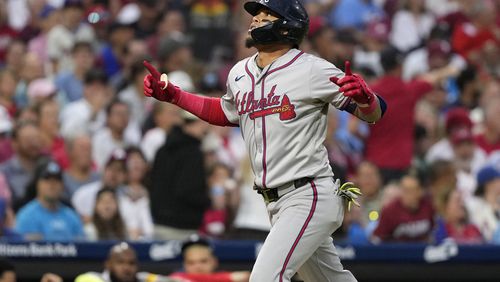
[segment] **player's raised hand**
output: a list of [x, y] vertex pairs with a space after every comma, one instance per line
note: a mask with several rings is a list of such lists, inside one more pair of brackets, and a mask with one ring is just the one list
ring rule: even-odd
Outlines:
[[334, 76], [330, 77], [330, 81], [334, 83], [341, 88], [339, 89], [343, 94], [343, 95], [351, 98], [359, 105], [369, 105], [375, 99], [375, 95], [371, 89], [367, 85], [363, 78], [357, 74], [352, 74], [350, 65], [351, 65], [349, 61], [345, 61], [345, 77], [339, 78]]
[[151, 73], [144, 77], [143, 83], [144, 87], [144, 95], [149, 97], [153, 97], [161, 101], [170, 102], [175, 99], [176, 95], [179, 90], [178, 88], [168, 81], [168, 78], [166, 74], [162, 74], [153, 66], [148, 61], [144, 61], [143, 64], [148, 70]]

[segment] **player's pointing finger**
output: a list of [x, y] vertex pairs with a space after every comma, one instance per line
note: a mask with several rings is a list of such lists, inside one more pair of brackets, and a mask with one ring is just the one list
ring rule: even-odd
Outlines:
[[144, 60], [143, 63], [143, 64], [148, 70], [155, 79], [159, 79], [161, 74], [160, 73], [155, 67], [151, 65], [148, 61]]
[[351, 69], [351, 65], [350, 61], [346, 61], [345, 64], [345, 75], [347, 76], [351, 76], [352, 74]]

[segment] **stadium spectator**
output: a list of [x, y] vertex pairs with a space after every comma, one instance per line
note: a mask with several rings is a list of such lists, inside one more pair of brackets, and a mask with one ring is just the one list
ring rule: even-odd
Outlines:
[[43, 79], [45, 75], [44, 67], [41, 61], [35, 54], [32, 53], [22, 54], [22, 67], [19, 76], [19, 80], [16, 89], [15, 99], [17, 107], [22, 108], [30, 105], [29, 89], [30, 91], [29, 85], [33, 82], [38, 79]]
[[63, 70], [58, 73], [55, 78], [55, 82], [62, 95], [62, 98], [63, 106], [69, 103], [77, 101], [83, 97], [85, 76], [87, 73], [94, 66], [95, 56], [93, 52], [91, 43], [84, 41], [77, 41], [73, 46], [71, 50], [71, 56], [73, 67], [71, 70]]
[[124, 242], [121, 242], [111, 247], [104, 265], [104, 270], [102, 273], [94, 272], [87, 272], [76, 277], [75, 282], [183, 282], [178, 280], [167, 277], [145, 272], [139, 272], [138, 258], [135, 250], [131, 246]]
[[135, 38], [138, 38], [144, 40], [153, 35], [157, 27], [158, 20], [160, 19], [161, 13], [165, 8], [166, 2], [162, 1], [150, 0], [138, 0], [137, 3], [139, 9], [140, 15], [137, 21], [133, 23], [133, 27], [135, 31]]
[[127, 231], [118, 206], [118, 198], [115, 189], [104, 187], [97, 192], [91, 221], [84, 225], [84, 230], [87, 240], [93, 241], [100, 240], [124, 240], [128, 238]]
[[[126, 147], [139, 144], [140, 136], [139, 128], [130, 122], [130, 109], [128, 104], [117, 99], [113, 99], [106, 107], [106, 125], [94, 133], [92, 141], [92, 155], [98, 170], [102, 169], [112, 152], [119, 149], [125, 150]], [[130, 127], [129, 134], [125, 134], [128, 127]], [[133, 130], [132, 127], [136, 127]]]
[[355, 49], [353, 60], [354, 68], [361, 70], [362, 69], [366, 69], [380, 77], [384, 72], [383, 68], [380, 61], [380, 52], [388, 47], [389, 41], [390, 23], [385, 19], [377, 19], [379, 20], [374, 20], [368, 23], [360, 42], [360, 46]]
[[426, 9], [424, 0], [407, 0], [403, 5], [403, 9], [397, 11], [392, 20], [392, 28], [390, 36], [390, 43], [400, 51], [405, 52], [422, 46], [428, 37], [432, 28], [435, 23], [435, 17], [429, 12]]
[[75, 43], [79, 41], [94, 42], [95, 38], [95, 32], [89, 24], [82, 21], [84, 12], [83, 1], [79, 0], [65, 0], [61, 13], [61, 22], [52, 28], [47, 35], [47, 52], [52, 64], [52, 69], [54, 73], [58, 73], [62, 71], [70, 70], [73, 65], [71, 61], [71, 51]]
[[64, 139], [59, 135], [59, 103], [53, 99], [47, 99], [40, 102], [35, 108], [37, 115], [38, 126], [40, 130], [42, 147], [44, 153], [51, 156], [54, 160], [59, 161], [60, 166], [64, 166], [63, 162], [67, 159], [66, 153], [64, 149], [65, 143]]
[[7, 46], [3, 68], [12, 72], [16, 78], [20, 77], [21, 70], [23, 66], [23, 55], [26, 54], [26, 44], [21, 40], [16, 38], [10, 42]]
[[443, 213], [437, 218], [436, 223], [435, 240], [438, 244], [447, 238], [451, 238], [459, 244], [477, 244], [483, 242], [483, 238], [477, 226], [470, 223], [468, 214], [461, 194], [458, 190], [454, 189], [449, 191], [444, 197], [442, 197], [444, 209]]
[[94, 169], [92, 157], [92, 144], [90, 136], [86, 133], [82, 133], [65, 140], [66, 155], [68, 156], [68, 163], [63, 175], [63, 179], [65, 190], [64, 199], [70, 200], [74, 193], [81, 187], [85, 185], [100, 180], [100, 174]]
[[138, 60], [133, 63], [131, 67], [127, 85], [125, 89], [121, 90], [118, 94], [119, 99], [124, 102], [128, 104], [130, 111], [131, 122], [139, 126], [143, 125], [145, 120], [151, 111], [153, 102], [149, 99], [143, 94], [143, 79], [146, 74], [147, 70], [143, 67], [142, 60]]
[[434, 212], [431, 199], [427, 195], [418, 178], [410, 175], [406, 175], [400, 180], [401, 193], [399, 198], [383, 207], [381, 213], [378, 225], [373, 234], [372, 240], [376, 243], [383, 242], [430, 242], [431, 238], [431, 234], [434, 224]]
[[[448, 197], [451, 192], [452, 191], [457, 189], [457, 171], [455, 166], [453, 162], [446, 160], [437, 160], [429, 164], [426, 173], [429, 192], [433, 201], [434, 208], [438, 214], [444, 214], [446, 208], [445, 204], [446, 202], [445, 198]], [[468, 199], [464, 197], [464, 200], [468, 200]], [[464, 196], [462, 192], [462, 197]]]
[[17, 108], [14, 98], [17, 81], [15, 76], [12, 72], [7, 69], [0, 69], [0, 106], [4, 107], [10, 117], [14, 117], [18, 109]]
[[166, 38], [174, 33], [185, 33], [187, 24], [183, 14], [181, 10], [175, 9], [168, 9], [163, 15], [158, 25], [156, 33], [148, 38], [147, 43], [149, 53], [153, 55], [157, 60], [156, 56], [158, 53], [158, 47], [162, 38]]
[[486, 164], [486, 153], [475, 144], [472, 129], [472, 123], [468, 115], [468, 111], [462, 108], [455, 108], [448, 111], [446, 119], [446, 136], [431, 147], [427, 154], [426, 159], [429, 163], [435, 160], [448, 160], [453, 162], [457, 171], [457, 187], [463, 194], [466, 202], [473, 195], [476, 188], [476, 181], [475, 176], [480, 168]]
[[498, 49], [499, 39], [495, 32], [498, 28], [496, 7], [493, 1], [483, 0], [479, 0], [470, 5], [470, 9], [466, 11], [469, 17], [470, 21], [462, 23], [454, 31], [451, 40], [454, 50], [468, 60], [476, 64], [482, 62], [481, 53], [488, 44], [494, 44]]
[[494, 232], [498, 229], [499, 224], [500, 206], [499, 202], [500, 194], [500, 172], [497, 167], [489, 166], [485, 166], [477, 173], [477, 188], [475, 192], [476, 197], [467, 203], [467, 208], [471, 218], [471, 222], [479, 228], [486, 242], [491, 242], [493, 237]]
[[155, 127], [146, 131], [142, 138], [141, 145], [141, 149], [144, 153], [149, 163], [153, 163], [154, 159], [159, 148], [163, 146], [168, 135], [170, 131], [174, 125], [178, 125], [181, 121], [180, 114], [180, 109], [174, 105], [167, 103], [160, 103], [158, 102], [153, 104], [153, 109], [151, 114]]
[[8, 46], [18, 35], [18, 33], [16, 30], [9, 26], [8, 19], [9, 19], [7, 6], [7, 1], [2, 1], [0, 4], [0, 42], [2, 42], [0, 45], [0, 67], [2, 67], [5, 61], [6, 54]]
[[62, 203], [61, 200], [63, 194], [62, 169], [56, 162], [49, 160], [40, 162], [37, 167], [33, 178], [27, 188], [29, 191], [36, 190], [36, 198], [29, 202], [18, 211], [16, 222], [16, 231], [22, 234], [26, 240], [66, 241], [84, 239], [83, 226], [78, 216], [73, 210]]
[[117, 75], [119, 75], [119, 73], [122, 69], [123, 61], [125, 57], [126, 47], [128, 43], [134, 38], [134, 30], [131, 25], [118, 22], [114, 22], [109, 25], [108, 30], [107, 38], [109, 42], [105, 43], [100, 52], [98, 59], [102, 65], [107, 77], [111, 79]]
[[197, 236], [191, 236], [188, 240], [183, 243], [181, 250], [182, 250], [183, 264], [184, 271], [171, 274], [171, 277], [176, 278], [181, 278], [193, 282], [244, 282], [249, 281], [250, 273], [249, 271], [235, 271], [231, 272], [225, 271], [216, 271], [218, 266], [218, 261], [209, 242], [206, 240]]
[[144, 155], [140, 149], [136, 147], [131, 147], [126, 150], [127, 154], [127, 179], [126, 183], [121, 191], [119, 199], [120, 212], [125, 221], [128, 235], [130, 240], [152, 240], [154, 229], [151, 213], [149, 195], [147, 190], [150, 186], [150, 167], [146, 160]]
[[155, 236], [159, 239], [176, 239], [181, 240], [198, 231], [203, 219], [203, 214], [210, 204], [208, 186], [206, 182], [206, 171], [204, 165], [204, 156], [201, 150], [201, 141], [207, 135], [208, 124], [187, 112], [182, 112], [184, 123], [181, 127], [173, 127], [164, 145], [158, 151], [152, 169], [152, 184], [150, 192], [152, 216], [155, 224]]
[[70, 138], [78, 132], [84, 131], [88, 132], [92, 135], [105, 125], [106, 117], [105, 108], [112, 98], [112, 92], [108, 85], [108, 77], [101, 71], [97, 69], [90, 69], [85, 75], [84, 82], [83, 97], [66, 105], [61, 112], [61, 134], [66, 138]]
[[0, 171], [6, 179], [12, 195], [12, 205], [16, 212], [26, 195], [26, 188], [28, 183], [33, 176], [36, 164], [41, 155], [41, 141], [40, 130], [34, 123], [28, 122], [22, 122], [15, 125], [12, 134], [12, 144], [15, 154], [8, 160], [0, 165]]
[[184, 34], [180, 33], [172, 33], [167, 37], [161, 38], [159, 46], [157, 55], [159, 63], [160, 68], [167, 74], [171, 72], [181, 70], [185, 70], [189, 65], [193, 63], [193, 56], [192, 51], [189, 40]]
[[382, 185], [382, 178], [378, 169], [377, 166], [370, 162], [364, 161], [357, 168], [355, 178], [355, 182], [361, 190], [363, 196], [361, 199], [361, 216], [362, 222], [365, 226], [369, 221], [370, 219], [377, 218], [381, 211], [382, 207], [382, 198], [383, 194]]
[[58, 9], [51, 5], [46, 3], [45, 3], [41, 10], [38, 14], [36, 18], [37, 19], [36, 24], [39, 32], [36, 36], [31, 38], [28, 42], [28, 52], [31, 52], [37, 55], [37, 56], [43, 63], [46, 68], [49, 68], [49, 73], [52, 73], [50, 61], [47, 51], [47, 36], [49, 31], [55, 26], [59, 23], [59, 18], [60, 14]]
[[122, 189], [127, 177], [126, 172], [126, 152], [122, 150], [117, 150], [112, 153], [105, 166], [102, 173], [101, 179], [82, 186], [73, 194], [71, 201], [73, 206], [81, 217], [83, 218], [84, 222], [88, 222], [92, 214], [93, 208], [95, 205], [95, 197], [98, 191], [103, 187], [111, 188], [117, 190]]
[[228, 224], [230, 225], [235, 215], [237, 207], [239, 203], [239, 188], [236, 182], [232, 177], [232, 172], [229, 166], [221, 163], [214, 163], [208, 170], [208, 183], [210, 192], [211, 206], [205, 212], [202, 225], [200, 230], [202, 234], [214, 237], [221, 237], [226, 232]]

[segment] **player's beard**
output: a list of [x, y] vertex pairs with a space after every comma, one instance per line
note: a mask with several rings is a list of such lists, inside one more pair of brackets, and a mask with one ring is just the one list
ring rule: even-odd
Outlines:
[[255, 47], [256, 43], [254, 39], [250, 36], [246, 38], [245, 42], [245, 46], [248, 48], [250, 48]]

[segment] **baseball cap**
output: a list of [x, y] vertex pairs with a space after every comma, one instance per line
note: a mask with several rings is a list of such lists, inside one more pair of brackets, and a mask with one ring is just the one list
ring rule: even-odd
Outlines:
[[367, 37], [380, 41], [386, 42], [389, 38], [390, 29], [389, 24], [387, 21], [381, 20], [375, 20], [377, 21], [373, 21], [369, 22], [366, 28], [366, 33]]
[[472, 128], [472, 122], [469, 116], [469, 113], [467, 109], [459, 107], [457, 107], [452, 109], [447, 112], [446, 117], [445, 123], [446, 131], [449, 135], [455, 128], [460, 128], [464, 127], [468, 128]]
[[455, 145], [465, 142], [473, 142], [474, 140], [472, 132], [470, 128], [465, 127], [461, 127], [452, 131], [449, 138], [452, 144]]
[[44, 164], [43, 164], [40, 172], [40, 176], [38, 176], [42, 179], [57, 179], [61, 180], [62, 178], [62, 170], [59, 164], [52, 160], [51, 160]]
[[29, 83], [27, 91], [27, 94], [29, 98], [43, 98], [51, 96], [55, 94], [57, 90], [56, 86], [52, 80], [45, 78], [38, 78], [40, 79], [36, 79]]
[[477, 182], [478, 186], [482, 186], [496, 179], [500, 179], [500, 171], [493, 166], [488, 165], [480, 169], [477, 175]]
[[39, 17], [43, 19], [45, 19], [52, 14], [52, 12], [56, 11], [57, 10], [54, 6], [47, 4], [42, 8], [42, 9], [39, 14]]

